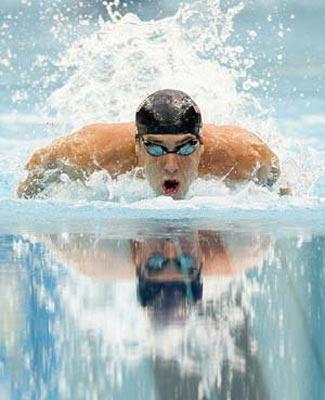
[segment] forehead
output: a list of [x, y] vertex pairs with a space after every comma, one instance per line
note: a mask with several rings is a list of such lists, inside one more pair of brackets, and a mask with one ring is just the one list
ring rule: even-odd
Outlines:
[[182, 134], [149, 134], [143, 135], [143, 138], [150, 141], [160, 143], [167, 143], [174, 144], [185, 141], [189, 139], [193, 139], [196, 138], [193, 134], [189, 133], [186, 133]]

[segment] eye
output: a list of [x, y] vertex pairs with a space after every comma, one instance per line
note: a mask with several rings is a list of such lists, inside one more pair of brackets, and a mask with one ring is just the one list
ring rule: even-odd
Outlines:
[[145, 146], [149, 154], [153, 156], [160, 156], [166, 154], [166, 152], [163, 146], [149, 142], [144, 142], [144, 146]]
[[195, 150], [198, 142], [197, 140], [192, 140], [180, 146], [177, 152], [182, 155], [188, 155], [192, 154]]

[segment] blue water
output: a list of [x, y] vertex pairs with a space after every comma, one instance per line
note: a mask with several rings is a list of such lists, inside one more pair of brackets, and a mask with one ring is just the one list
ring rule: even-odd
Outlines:
[[[4, 0], [0, 10], [0, 275], [0, 399], [108, 399], [325, 399], [324, 297], [325, 173], [325, 102], [325, 6], [323, 0], [279, 2], [247, 1], [233, 14], [228, 10], [239, 5], [237, 1], [187, 1], [179, 13], [180, 1], [124, 2], [110, 16], [101, 1], [79, 3], [67, 0], [48, 2]], [[197, 97], [206, 118], [216, 123], [234, 122], [258, 132], [280, 156], [284, 178], [293, 188], [293, 196], [280, 198], [277, 194], [248, 184], [232, 192], [215, 180], [195, 182], [186, 199], [178, 201], [163, 197], [155, 198], [147, 185], [128, 176], [115, 182], [100, 174], [92, 177], [84, 188], [67, 181], [50, 189], [43, 198], [28, 201], [16, 199], [15, 188], [24, 175], [24, 165], [33, 151], [60, 135], [89, 122], [131, 120], [136, 104], [145, 94], [168, 84], [186, 89]], [[172, 267], [158, 274], [162, 288], [145, 307], [139, 295], [140, 279], [136, 268], [147, 265], [149, 255], [158, 249], [166, 258], [179, 260], [182, 255], [192, 254], [196, 266], [201, 265], [201, 289], [197, 293], [185, 277], [178, 275], [176, 288], [167, 281], [176, 274]], [[165, 47], [169, 51], [171, 62], [165, 60]]]
[[[138, 225], [136, 234], [134, 228], [115, 229], [109, 234], [86, 234], [2, 235], [0, 272], [2, 321], [0, 334], [1, 390], [2, 398], [152, 398], [208, 398], [319, 399], [324, 397], [324, 364], [325, 350], [323, 337], [324, 319], [324, 236], [315, 234], [307, 237], [296, 231], [275, 234], [241, 231], [233, 228], [229, 231], [209, 230], [208, 235], [200, 231], [205, 240], [201, 245], [206, 258], [212, 253], [219, 262], [213, 274], [205, 273], [203, 279], [203, 296], [196, 302], [188, 301], [184, 304], [181, 300], [172, 304], [157, 303], [143, 309], [137, 295], [138, 284], [128, 250], [136, 242], [164, 243], [168, 240], [181, 242], [185, 237], [194, 247], [198, 230], [180, 223], [177, 229], [166, 226], [152, 224], [149, 231]], [[237, 258], [239, 272], [228, 275], [220, 270], [220, 255], [224, 250], [235, 264]], [[223, 242], [222, 250], [215, 240]]]

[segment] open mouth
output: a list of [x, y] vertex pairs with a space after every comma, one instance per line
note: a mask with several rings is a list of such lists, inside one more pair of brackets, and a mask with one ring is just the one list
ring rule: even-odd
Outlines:
[[162, 186], [163, 192], [168, 195], [170, 195], [174, 194], [178, 192], [180, 186], [180, 182], [174, 179], [172, 180], [165, 180]]

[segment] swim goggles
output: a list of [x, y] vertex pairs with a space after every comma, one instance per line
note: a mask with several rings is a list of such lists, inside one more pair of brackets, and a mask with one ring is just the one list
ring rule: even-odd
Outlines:
[[185, 275], [192, 274], [198, 267], [195, 259], [192, 255], [184, 254], [179, 257], [175, 259], [170, 259], [158, 254], [149, 257], [145, 265], [146, 270], [151, 273], [158, 273], [164, 270], [167, 266], [171, 264], [176, 265], [179, 270]]
[[142, 136], [141, 139], [148, 154], [155, 157], [159, 157], [171, 153], [177, 154], [183, 156], [188, 156], [194, 153], [198, 146], [199, 140], [195, 139], [192, 139], [185, 143], [178, 146], [173, 150], [170, 150], [164, 146], [156, 143], [154, 143], [147, 141], [146, 141]]

